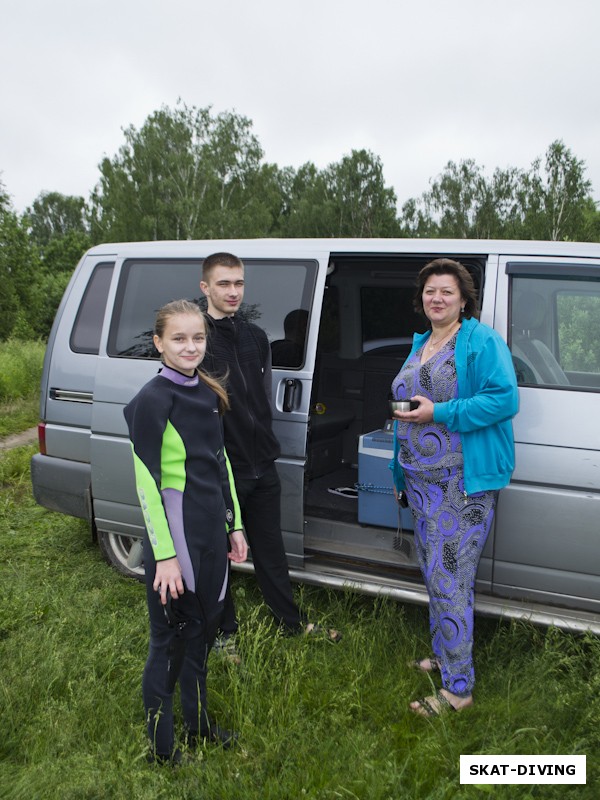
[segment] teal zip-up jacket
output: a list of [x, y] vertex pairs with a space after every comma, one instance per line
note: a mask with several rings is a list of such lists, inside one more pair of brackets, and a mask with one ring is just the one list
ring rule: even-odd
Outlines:
[[[480, 491], [501, 489], [509, 483], [514, 467], [514, 442], [512, 419], [518, 410], [518, 392], [515, 372], [510, 351], [506, 344], [496, 331], [472, 317], [463, 320], [457, 336], [455, 354], [458, 389], [458, 397], [442, 403], [434, 403], [434, 422], [443, 424], [451, 431], [459, 432], [463, 451], [465, 492], [470, 495]], [[390, 464], [396, 488], [400, 492], [404, 487], [404, 477], [398, 462], [398, 440], [394, 430], [394, 458]], [[431, 335], [429, 331], [423, 334], [415, 334], [409, 359]]]

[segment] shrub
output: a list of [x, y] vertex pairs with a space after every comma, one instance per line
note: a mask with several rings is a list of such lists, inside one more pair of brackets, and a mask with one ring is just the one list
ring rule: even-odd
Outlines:
[[26, 398], [36, 394], [39, 390], [45, 349], [45, 343], [40, 340], [33, 340], [25, 341], [13, 339], [0, 343], [0, 400], [5, 401]]

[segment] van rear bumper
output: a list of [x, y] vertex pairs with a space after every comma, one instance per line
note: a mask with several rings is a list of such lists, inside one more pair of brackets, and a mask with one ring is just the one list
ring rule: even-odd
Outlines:
[[31, 464], [31, 477], [34, 497], [37, 503], [51, 510], [81, 518], [91, 520], [91, 468], [89, 464], [37, 454], [32, 457]]

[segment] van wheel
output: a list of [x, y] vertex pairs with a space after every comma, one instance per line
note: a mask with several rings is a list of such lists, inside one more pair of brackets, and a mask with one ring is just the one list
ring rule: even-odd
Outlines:
[[112, 532], [98, 531], [98, 543], [101, 551], [107, 562], [119, 572], [124, 575], [142, 581], [144, 576], [144, 568], [142, 560], [142, 539]]

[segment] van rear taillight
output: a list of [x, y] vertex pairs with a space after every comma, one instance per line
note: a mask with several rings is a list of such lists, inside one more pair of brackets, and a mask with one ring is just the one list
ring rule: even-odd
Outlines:
[[42, 455], [46, 455], [46, 427], [45, 423], [38, 423], [38, 442], [39, 450]]

